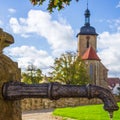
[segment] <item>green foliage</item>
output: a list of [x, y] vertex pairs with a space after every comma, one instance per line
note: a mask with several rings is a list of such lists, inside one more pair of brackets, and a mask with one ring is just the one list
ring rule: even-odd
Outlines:
[[39, 69], [35, 68], [35, 66], [31, 65], [29, 66], [28, 67], [26, 71], [22, 73], [22, 82], [24, 82], [28, 84], [36, 84], [40, 83], [40, 80], [41, 82], [43, 78], [42, 73], [43, 72]]
[[30, 77], [27, 73], [23, 72], [25, 73], [22, 73], [22, 82], [29, 84], [32, 84]]
[[[49, 12], [53, 12], [53, 8], [54, 9], [60, 10], [63, 9], [65, 5], [68, 6], [66, 5], [70, 5], [71, 0], [49, 0], [48, 6], [47, 9]], [[45, 2], [47, 1], [45, 0], [30, 0], [33, 5], [41, 5]], [[77, 1], [79, 0], [75, 0]]]
[[[103, 106], [103, 105], [90, 105], [86, 106], [74, 107], [70, 108], [72, 107], [67, 108], [63, 108], [55, 109], [53, 113], [55, 115], [65, 117], [72, 118], [78, 120], [110, 120], [109, 116], [107, 111], [104, 111]], [[114, 116], [113, 119], [116, 120], [120, 120], [120, 116], [119, 113], [120, 115], [120, 110], [114, 112]], [[120, 108], [120, 101], [118, 104]]]
[[87, 84], [89, 81], [89, 77], [88, 77], [86, 69], [85, 64], [79, 57], [77, 57], [75, 53], [68, 52], [70, 53], [63, 54], [59, 57], [61, 58], [56, 58], [54, 64], [55, 65], [51, 67], [53, 70], [50, 74], [53, 81], [59, 81], [66, 84], [74, 84], [78, 85], [76, 84], [80, 85]]

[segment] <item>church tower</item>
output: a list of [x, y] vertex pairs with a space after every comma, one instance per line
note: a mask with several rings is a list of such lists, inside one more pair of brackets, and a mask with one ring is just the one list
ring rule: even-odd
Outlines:
[[97, 38], [98, 34], [96, 33], [96, 29], [90, 25], [90, 12], [88, 8], [88, 4], [87, 6], [87, 10], [86, 8], [84, 15], [85, 15], [85, 22], [84, 27], [83, 25], [80, 29], [80, 31], [77, 35], [78, 41], [78, 57], [82, 58], [85, 61], [88, 73], [90, 77], [91, 82], [89, 83], [101, 86], [107, 88], [107, 81], [106, 83], [107, 77], [107, 73], [108, 71], [106, 67], [102, 64], [100, 59], [98, 55], [97, 54]]
[[85, 10], [85, 15], [84, 13], [85, 17], [85, 23], [83, 27], [81, 27], [80, 31], [77, 35], [78, 39], [78, 56], [82, 57], [81, 56], [83, 55], [87, 48], [88, 48], [91, 46], [96, 52], [97, 50], [96, 51], [97, 47], [97, 37], [98, 33], [97, 35], [95, 28], [91, 26], [90, 25], [90, 12], [88, 8]]

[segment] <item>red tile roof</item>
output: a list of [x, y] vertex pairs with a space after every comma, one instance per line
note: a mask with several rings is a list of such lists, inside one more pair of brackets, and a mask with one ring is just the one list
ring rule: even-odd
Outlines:
[[107, 80], [109, 87], [110, 85], [113, 89], [117, 83], [118, 84], [120, 85], [120, 79], [118, 78], [108, 78]]
[[100, 62], [100, 59], [93, 48], [91, 47], [89, 47], [83, 55], [82, 58], [84, 60], [99, 60]]

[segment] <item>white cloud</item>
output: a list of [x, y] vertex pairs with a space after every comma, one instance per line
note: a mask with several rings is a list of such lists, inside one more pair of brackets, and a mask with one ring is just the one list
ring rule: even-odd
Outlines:
[[10, 24], [13, 30], [13, 32], [17, 34], [22, 32], [22, 29], [18, 22], [16, 18], [11, 18], [10, 20]]
[[120, 24], [120, 18], [115, 19], [107, 20], [107, 24], [108, 22], [109, 24], [110, 29], [114, 29], [118, 32], [120, 32], [120, 26], [119, 28]]
[[117, 8], [119, 8], [120, 6], [120, 0], [116, 7]]
[[[73, 40], [74, 34], [73, 30], [72, 30], [71, 26], [66, 23], [65, 20], [60, 19], [60, 21], [54, 20], [52, 20], [52, 18], [50, 14], [46, 12], [44, 12], [40, 10], [30, 10], [28, 13], [28, 17], [26, 18], [18, 18], [20, 19], [15, 18], [11, 18], [10, 21], [10, 25], [14, 33], [19, 34], [23, 35], [21, 36], [30, 35], [30, 33], [36, 33], [36, 34], [45, 38], [51, 47], [52, 51], [53, 49], [52, 53], [55, 55], [57, 55], [64, 52], [68, 50], [75, 50], [76, 46], [76, 41]], [[62, 21], [64, 22], [61, 22]]]
[[100, 39], [98, 41], [98, 48], [100, 49], [98, 53], [104, 64], [109, 70], [109, 74], [110, 76], [114, 76], [116, 75], [120, 76], [120, 52], [119, 53], [120, 49], [120, 33], [115, 33], [111, 34], [108, 32], [102, 32], [104, 33], [100, 34]]
[[12, 8], [10, 8], [7, 10], [11, 13], [16, 13], [16, 10]]
[[20, 47], [7, 48], [6, 51], [7, 52], [9, 52], [9, 56], [12, 56], [18, 63], [19, 67], [23, 69], [28, 67], [28, 65], [32, 64], [36, 66], [38, 68], [42, 69], [42, 70], [45, 74], [47, 70], [48, 71], [50, 66], [53, 65], [54, 59], [50, 56], [49, 56], [47, 52], [42, 50], [39, 50], [32, 46], [22, 46]]

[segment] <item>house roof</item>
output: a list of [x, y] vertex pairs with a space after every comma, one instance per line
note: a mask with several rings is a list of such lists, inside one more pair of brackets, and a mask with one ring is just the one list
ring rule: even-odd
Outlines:
[[120, 79], [118, 78], [108, 78], [107, 81], [109, 86], [113, 87], [111, 88], [115, 87], [116, 84], [120, 84]]
[[93, 48], [94, 47], [89, 47], [83, 55], [82, 58], [84, 60], [99, 60], [100, 62], [100, 59]]

